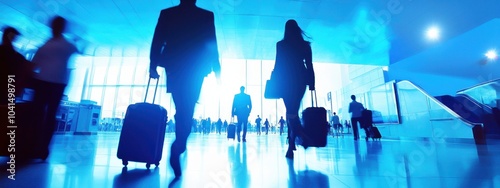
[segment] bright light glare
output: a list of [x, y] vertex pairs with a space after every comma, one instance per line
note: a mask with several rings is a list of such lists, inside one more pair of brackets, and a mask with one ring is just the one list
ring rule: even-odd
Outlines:
[[497, 59], [498, 55], [496, 51], [497, 50], [489, 50], [485, 55], [489, 60], [493, 60]]
[[440, 30], [436, 27], [432, 27], [428, 29], [426, 33], [427, 38], [431, 40], [435, 40], [439, 39], [440, 35]]

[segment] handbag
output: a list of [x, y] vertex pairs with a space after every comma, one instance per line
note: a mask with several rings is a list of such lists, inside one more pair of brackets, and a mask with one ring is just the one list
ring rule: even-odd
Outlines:
[[275, 72], [274, 70], [271, 74], [271, 78], [270, 79], [266, 81], [266, 84], [264, 93], [264, 97], [267, 99], [280, 99], [281, 97], [280, 93], [279, 92], [280, 90], [278, 81], [275, 77]]

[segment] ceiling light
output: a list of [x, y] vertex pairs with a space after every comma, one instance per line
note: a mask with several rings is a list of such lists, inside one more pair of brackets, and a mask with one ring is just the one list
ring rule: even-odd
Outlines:
[[498, 55], [496, 51], [497, 50], [489, 50], [485, 55], [489, 60], [493, 60], [497, 59]]
[[432, 27], [430, 28], [426, 31], [426, 35], [428, 39], [432, 40], [436, 40], [439, 39], [440, 35], [440, 30], [436, 27]]

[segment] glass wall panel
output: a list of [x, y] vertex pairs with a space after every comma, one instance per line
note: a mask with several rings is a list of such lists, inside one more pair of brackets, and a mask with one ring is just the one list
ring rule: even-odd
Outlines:
[[[212, 119], [219, 118], [220, 114], [219, 102], [220, 100], [219, 95], [220, 91], [214, 74], [211, 74], [205, 78], [204, 83], [202, 87], [202, 92], [201, 92], [196, 111], [197, 115], [196, 117], [208, 118], [209, 117]], [[229, 100], [232, 98], [228, 98], [225, 100]]]
[[269, 79], [272, 71], [273, 71], [274, 67], [274, 60], [263, 60], [262, 63], [262, 80], [261, 85], [265, 86], [265, 82]]
[[108, 67], [104, 66], [93, 67], [93, 77], [91, 79], [91, 85], [104, 85], [105, 78], [107, 73], [107, 68]]
[[105, 78], [107, 73], [107, 70], [109, 62], [109, 57], [94, 57], [92, 65], [92, 73], [91, 77], [90, 85], [104, 85]]
[[[245, 92], [251, 96], [252, 104], [252, 110], [250, 114], [249, 119], [252, 120], [256, 119], [257, 115], [260, 115], [262, 118], [262, 105], [261, 86], [248, 86]], [[254, 124], [254, 121], [249, 121], [253, 124]]]
[[247, 83], [250, 87], [250, 85], [256, 86], [260, 86], [262, 81], [261, 74], [261, 60], [247, 60], [247, 67], [246, 65], [247, 71]]
[[103, 87], [99, 86], [92, 86], [94, 87], [89, 87], [90, 94], [89, 99], [90, 100], [97, 102], [98, 105], [102, 105], [103, 104], [102, 101], [102, 93]]
[[239, 91], [240, 86], [244, 86], [247, 84], [246, 81], [246, 64], [245, 60], [239, 60], [229, 59], [227, 60], [222, 60], [222, 70], [221, 74], [223, 85], [228, 86], [228, 91]]
[[107, 72], [106, 79], [106, 85], [118, 85], [118, 79], [120, 72], [121, 74], [122, 62], [122, 58], [120, 57], [112, 57], [114, 58], [110, 58], [110, 64]]
[[373, 111], [373, 122], [379, 124], [395, 124], [400, 122], [399, 119], [398, 108], [396, 104], [396, 94], [394, 88], [394, 82], [390, 82], [385, 84], [372, 88], [366, 95], [368, 103], [365, 107]]
[[[223, 59], [221, 62], [222, 69], [221, 76], [221, 85], [218, 84], [213, 73], [206, 78], [200, 96], [199, 102], [196, 107], [195, 117], [200, 118], [206, 118], [210, 117], [215, 120], [219, 117], [224, 120], [230, 121], [231, 117], [231, 109], [234, 95], [238, 93], [241, 86], [245, 86], [247, 94], [251, 95], [253, 108], [249, 121], [253, 123], [257, 115], [260, 115], [263, 119], [268, 118], [273, 125], [280, 117], [285, 115], [286, 111], [282, 100], [271, 100], [263, 98], [265, 82], [269, 78], [274, 65], [274, 60]], [[146, 86], [149, 76], [149, 61], [147, 57], [92, 57], [87, 60], [94, 62], [89, 68], [88, 95], [86, 98], [98, 102], [102, 107], [102, 118], [123, 118], [125, 112], [128, 105], [144, 101]], [[160, 67], [157, 69], [160, 76], [160, 82], [156, 96], [155, 103], [163, 106], [168, 110], [170, 119], [175, 116], [175, 105], [171, 99], [171, 95], [166, 93], [165, 76], [164, 69]], [[152, 81], [147, 101], [152, 102], [155, 81]], [[323, 76], [330, 71], [324, 70]], [[331, 80], [330, 74], [325, 80]]]
[[120, 66], [120, 77], [118, 81], [118, 84], [121, 85], [132, 85], [135, 72], [136, 69], [137, 59], [136, 57], [123, 57], [122, 60], [123, 62]]
[[132, 103], [130, 103], [131, 95], [131, 87], [126, 86], [124, 87], [120, 87], [116, 88], [118, 89], [116, 98], [115, 117], [122, 118], [124, 117], [127, 107]]
[[144, 102], [145, 92], [145, 86], [135, 86], [131, 88], [131, 104], [142, 102]]
[[[105, 87], [104, 92], [104, 97], [102, 103], [102, 108], [103, 117], [114, 117], [115, 102], [116, 96], [116, 87]], [[107, 115], [104, 115], [105, 114]]]
[[[134, 77], [134, 84], [137, 85], [146, 85], [149, 78], [149, 64], [141, 62], [140, 61], [137, 65], [136, 70]], [[164, 72], [163, 68], [159, 67], [158, 66], [157, 70], [159, 74], [163, 72]], [[165, 79], [162, 74], [161, 76], [160, 79]]]

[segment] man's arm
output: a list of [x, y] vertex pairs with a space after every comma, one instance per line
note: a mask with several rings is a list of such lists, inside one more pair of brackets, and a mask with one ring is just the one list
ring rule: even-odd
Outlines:
[[160, 63], [162, 59], [161, 56], [162, 56], [162, 52], [166, 39], [165, 33], [166, 33], [167, 28], [166, 24], [167, 20], [166, 16], [163, 10], [160, 14], [155, 30], [151, 46], [150, 55], [150, 77], [153, 78], [158, 78], [159, 76], [156, 69], [157, 67]]

